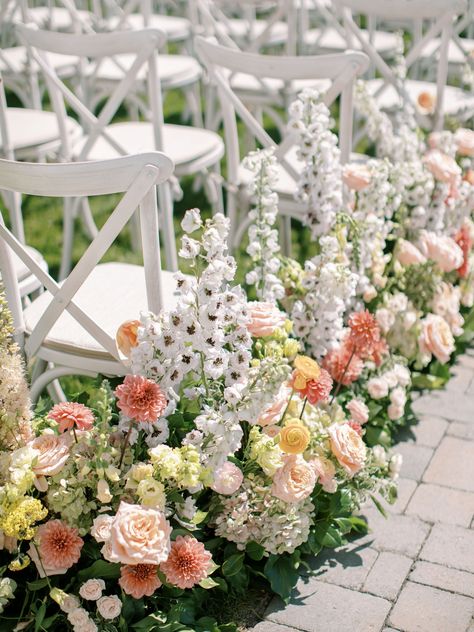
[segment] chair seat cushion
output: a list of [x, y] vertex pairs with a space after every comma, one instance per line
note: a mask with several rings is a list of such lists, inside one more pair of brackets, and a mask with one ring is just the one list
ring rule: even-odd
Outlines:
[[[202, 69], [197, 60], [192, 57], [185, 55], [162, 55], [160, 54], [158, 58], [158, 72], [162, 87], [165, 89], [169, 89], [187, 84], [199, 80], [202, 74]], [[95, 71], [96, 64], [91, 64], [88, 70], [92, 73], [97, 81], [108, 81], [115, 82], [119, 81], [123, 78], [125, 73], [136, 59], [136, 55], [130, 55], [125, 54], [103, 59], [100, 63]], [[140, 80], [145, 80], [148, 72], [148, 66], [146, 63], [140, 70], [137, 77]]]
[[[272, 78], [267, 78], [260, 80], [252, 75], [241, 73], [236, 73], [231, 78], [231, 87], [244, 99], [250, 100], [256, 99], [262, 102], [278, 105], [284, 105], [283, 100], [280, 104], [279, 96], [288, 100], [290, 94], [294, 94], [295, 96], [305, 88], [312, 88], [324, 92], [331, 86], [332, 82], [324, 79], [318, 80], [293, 80], [290, 85], [285, 85], [283, 80]], [[275, 92], [281, 94], [277, 96], [274, 95]], [[282, 92], [285, 87], [285, 96]]]
[[[466, 64], [467, 62], [466, 56], [460, 49], [453, 40], [450, 40], [448, 46], [448, 62], [453, 65]], [[421, 54], [422, 58], [432, 61], [433, 57], [438, 60], [439, 56], [439, 49], [441, 42], [440, 38], [431, 39], [424, 48]], [[467, 55], [472, 54], [474, 50], [474, 39], [460, 38], [461, 43], [466, 51]]]
[[[51, 30], [60, 30], [58, 31], [68, 30], [73, 27], [73, 19], [69, 10], [64, 7], [55, 7], [41, 6], [28, 9], [28, 16], [30, 20], [43, 27], [46, 27]], [[80, 20], [85, 23], [91, 24], [92, 21], [90, 12], [85, 10], [77, 10], [77, 14]]]
[[[18, 281], [23, 281], [32, 274], [27, 265], [13, 252], [12, 257], [13, 263]], [[34, 260], [37, 263], [44, 269], [42, 270], [47, 270], [47, 266], [46, 262], [40, 252], [29, 246], [24, 247], [28, 253]]]
[[[238, 42], [248, 41], [251, 43], [257, 38], [262, 35], [267, 27], [267, 21], [261, 19], [250, 22], [244, 19], [235, 18], [228, 21], [229, 27], [225, 29], [230, 37]], [[276, 21], [271, 27], [268, 33], [264, 38], [263, 44], [270, 45], [274, 45], [283, 43], [287, 40], [288, 34], [288, 25], [281, 21]], [[220, 26], [226, 27], [225, 23]]]
[[[190, 37], [191, 31], [191, 24], [186, 18], [164, 15], [151, 15], [146, 24], [147, 28], [153, 28], [161, 31], [165, 33], [168, 42], [176, 42], [185, 40]], [[136, 13], [132, 13], [123, 19], [115, 17], [110, 19], [108, 22], [109, 27], [114, 31], [118, 24], [123, 29], [129, 28], [135, 30], [143, 29], [145, 26], [144, 15]]]
[[[219, 135], [209, 130], [181, 125], [171, 125], [167, 124], [162, 127], [163, 135], [163, 150], [172, 160], [177, 168], [198, 159], [203, 159], [207, 155], [211, 155], [212, 159], [209, 164], [214, 164], [224, 153], [224, 144]], [[138, 122], [124, 122], [109, 125], [106, 129], [107, 133], [122, 147], [127, 154], [134, 154], [155, 151], [153, 128], [152, 123]], [[85, 159], [94, 160], [112, 158], [120, 155], [102, 136], [95, 143]], [[75, 149], [75, 153], [78, 157], [83, 140]]]
[[[27, 149], [59, 140], [59, 130], [55, 113], [27, 108], [14, 108], [8, 107], [6, 113], [7, 123], [7, 127], [10, 137], [10, 144], [13, 150]], [[79, 137], [81, 133], [81, 129], [78, 123], [72, 118], [67, 119], [68, 130], [72, 136]], [[1, 138], [0, 140], [0, 148], [2, 147]]]
[[[341, 35], [335, 28], [328, 27], [323, 29], [311, 29], [304, 35], [305, 44], [310, 47], [320, 50], [331, 51], [344, 51], [350, 48], [359, 50], [363, 47], [357, 39], [353, 38], [349, 47], [348, 40]], [[396, 33], [381, 31], [375, 31], [371, 41], [375, 48], [380, 54], [385, 55], [393, 52], [397, 49], [398, 43], [398, 37]], [[369, 35], [367, 31], [361, 30], [362, 33], [369, 42]]]
[[[4, 48], [0, 50], [0, 71], [4, 74], [8, 72], [12, 72], [20, 74], [25, 73], [28, 68], [27, 51], [25, 46], [16, 46], [14, 47]], [[78, 63], [78, 58], [70, 55], [63, 55], [52, 53], [48, 53], [48, 59], [52, 67], [57, 71], [60, 76], [68, 75], [73, 72]], [[31, 60], [31, 67], [36, 71], [40, 71], [39, 65], [35, 60]]]
[[[106, 263], [97, 265], [76, 295], [74, 302], [105, 331], [114, 339], [118, 328], [124, 321], [139, 318], [142, 311], [148, 311], [144, 270], [141, 266], [123, 263]], [[52, 328], [42, 346], [69, 354], [111, 359], [109, 355], [95, 339], [65, 310]], [[25, 309], [24, 314], [26, 333], [32, 332], [52, 299], [49, 292], [44, 292]], [[162, 275], [164, 305], [168, 310], [176, 304], [178, 295], [173, 273], [163, 270]]]
[[[474, 96], [457, 87], [451, 86], [445, 86], [444, 99], [444, 113], [450, 115], [454, 115], [463, 109], [473, 110], [474, 106]], [[437, 90], [436, 84], [431, 82], [423, 81], [407, 80], [405, 86], [407, 91], [415, 104], [419, 95], [424, 91], [436, 97]], [[398, 93], [394, 87], [390, 84], [381, 95], [377, 97], [377, 102], [380, 107], [387, 110], [391, 110], [399, 106], [400, 98]], [[367, 82], [367, 87], [370, 93], [374, 94], [383, 84], [382, 79], [375, 79]]]

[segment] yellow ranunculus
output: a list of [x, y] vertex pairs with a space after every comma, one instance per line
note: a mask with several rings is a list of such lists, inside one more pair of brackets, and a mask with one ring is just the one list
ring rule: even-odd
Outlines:
[[294, 380], [294, 387], [298, 390], [303, 390], [306, 386], [307, 381], [312, 380], [317, 380], [320, 375], [320, 368], [317, 362], [306, 356], [297, 355], [295, 359], [294, 364], [296, 370], [296, 374]]
[[279, 434], [279, 446], [281, 450], [289, 454], [299, 454], [305, 452], [310, 440], [310, 434], [307, 428], [302, 423], [291, 423], [282, 428]]

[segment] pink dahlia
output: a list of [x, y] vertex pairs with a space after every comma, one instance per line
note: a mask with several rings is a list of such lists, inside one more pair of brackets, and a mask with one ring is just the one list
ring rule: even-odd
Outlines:
[[167, 405], [167, 401], [158, 384], [144, 377], [135, 375], [127, 375], [123, 383], [115, 389], [115, 393], [118, 407], [126, 416], [139, 422], [144, 422], [153, 423], [158, 419], [165, 409]]
[[149, 564], [138, 564], [136, 565], [125, 565], [121, 567], [119, 584], [125, 592], [136, 599], [140, 599], [144, 596], [150, 596], [162, 585], [157, 574], [158, 566]]
[[335, 382], [348, 386], [359, 378], [364, 366], [363, 362], [359, 356], [344, 342], [339, 348], [329, 352], [323, 360], [322, 365], [329, 373]]
[[59, 432], [62, 433], [68, 430], [74, 429], [81, 430], [87, 430], [91, 429], [94, 423], [94, 416], [91, 410], [82, 404], [71, 402], [66, 402], [55, 405], [49, 412], [48, 418], [59, 423]]
[[370, 356], [375, 346], [380, 340], [380, 328], [374, 316], [367, 310], [352, 313], [348, 320], [349, 328], [350, 326], [349, 343], [360, 356]]
[[38, 544], [38, 551], [42, 562], [47, 569], [68, 569], [78, 562], [83, 544], [83, 540], [78, 534], [78, 530], [68, 525], [62, 521], [56, 519], [48, 522], [40, 526], [37, 531], [36, 540]]
[[306, 397], [310, 404], [314, 405], [319, 402], [327, 400], [330, 394], [333, 385], [333, 381], [327, 370], [321, 369], [317, 379], [308, 380], [304, 389], [295, 388], [294, 381], [292, 385], [296, 392], [298, 392], [301, 398], [305, 398]]
[[208, 575], [209, 568], [212, 558], [211, 554], [205, 549], [204, 544], [200, 542], [192, 536], [178, 536], [171, 546], [171, 551], [166, 561], [160, 565], [160, 569], [165, 573], [168, 582], [183, 589], [192, 587], [197, 584]]

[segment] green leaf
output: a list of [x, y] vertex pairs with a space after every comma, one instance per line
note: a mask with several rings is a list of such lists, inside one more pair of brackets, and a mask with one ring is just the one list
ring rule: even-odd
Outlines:
[[247, 543], [245, 551], [250, 558], [256, 561], [260, 561], [264, 556], [265, 550], [263, 546], [254, 541], [251, 541]]
[[162, 629], [160, 626], [165, 623], [166, 617], [162, 614], [151, 614], [143, 619], [136, 623], [130, 626], [135, 630], [146, 632], [151, 632], [154, 630]]
[[35, 632], [38, 632], [42, 626], [43, 621], [45, 617], [46, 611], [46, 603], [42, 603], [35, 617], [35, 629], [34, 627]]
[[449, 378], [442, 376], [438, 376], [430, 374], [425, 374], [416, 372], [412, 372], [412, 384], [414, 388], [423, 389], [430, 389], [432, 390], [439, 389], [446, 383]]
[[43, 588], [48, 585], [48, 578], [45, 577], [32, 582], [27, 582], [27, 587], [30, 591], [34, 591], [39, 590]]
[[197, 525], [202, 523], [203, 522], [204, 522], [207, 517], [209, 512], [206, 512], [201, 510], [197, 510], [192, 520], [192, 523]]
[[319, 524], [315, 525], [314, 530], [316, 536], [321, 545], [325, 547], [331, 548], [335, 548], [345, 543], [338, 529], [331, 525], [326, 523], [327, 524]]
[[296, 584], [299, 576], [298, 569], [298, 562], [295, 563], [291, 555], [286, 554], [279, 555], [271, 555], [265, 565], [264, 572], [270, 583], [272, 590], [282, 598], [286, 602], [288, 602], [292, 590]]
[[218, 582], [217, 582], [211, 577], [207, 577], [205, 578], [199, 582], [199, 585], [203, 588], [207, 590], [219, 586]]
[[102, 560], [97, 560], [89, 567], [80, 571], [77, 576], [81, 582], [91, 578], [116, 579], [120, 576], [120, 564], [112, 563]]
[[358, 533], [360, 533], [364, 534], [368, 532], [368, 523], [363, 519], [359, 517], [355, 516], [351, 516], [349, 519], [352, 525], [352, 529]]
[[227, 559], [226, 559], [222, 566], [222, 572], [225, 577], [231, 577], [239, 573], [242, 568], [245, 555], [244, 553], [240, 553], [232, 555]]
[[370, 495], [370, 496], [373, 502], [380, 513], [386, 518], [388, 517], [387, 513], [385, 509], [378, 499], [376, 498], [371, 494]]
[[381, 445], [387, 448], [391, 447], [391, 438], [389, 433], [383, 428], [371, 426], [367, 426], [366, 429], [365, 440], [369, 446]]

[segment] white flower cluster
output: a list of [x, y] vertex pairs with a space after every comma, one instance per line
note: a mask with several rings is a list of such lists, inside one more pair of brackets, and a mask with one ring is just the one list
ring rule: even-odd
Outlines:
[[387, 397], [391, 400], [387, 410], [388, 415], [391, 420], [398, 420], [403, 416], [407, 397], [406, 390], [411, 382], [410, 371], [404, 364], [396, 363], [387, 369], [381, 371], [377, 376], [370, 379], [367, 384], [367, 389], [369, 394], [373, 399], [378, 400]]
[[407, 296], [401, 292], [384, 294], [383, 306], [378, 308], [375, 315], [382, 332], [390, 346], [393, 350], [398, 352], [406, 358], [411, 359], [415, 357], [417, 352], [417, 340], [419, 320], [419, 314]]
[[342, 176], [337, 136], [330, 130], [333, 124], [328, 107], [323, 103], [317, 90], [308, 88], [303, 90], [289, 108], [289, 128], [295, 135], [298, 149], [297, 156], [303, 165], [296, 195], [296, 199], [308, 207], [305, 223], [310, 229], [314, 239], [327, 234], [334, 225], [337, 213], [342, 209], [343, 201]]
[[14, 598], [14, 593], [16, 589], [17, 585], [13, 579], [5, 577], [0, 580], [0, 613], [2, 613], [9, 601]]
[[216, 529], [216, 535], [224, 537], [228, 540], [236, 543], [240, 550], [244, 550], [247, 542], [254, 541], [263, 546], [267, 554], [291, 553], [308, 538], [310, 526], [312, 522], [311, 515], [314, 510], [314, 506], [309, 498], [297, 503], [292, 504], [286, 503], [272, 495], [271, 489], [266, 481], [259, 476], [247, 477], [238, 492], [230, 497], [221, 497], [222, 510], [215, 519]]
[[343, 318], [350, 300], [355, 294], [358, 278], [350, 269], [346, 261], [342, 259], [337, 238], [330, 236], [320, 238], [321, 253], [305, 263], [304, 276], [302, 282], [305, 292], [304, 298], [294, 303], [291, 316], [294, 326], [295, 334], [302, 339], [313, 355], [317, 360], [323, 356], [330, 350], [338, 346], [343, 335], [344, 329]]
[[274, 302], [284, 297], [284, 288], [277, 275], [280, 268], [280, 261], [277, 255], [280, 249], [278, 242], [278, 232], [274, 227], [278, 212], [278, 196], [274, 189], [278, 176], [273, 148], [251, 152], [244, 160], [243, 167], [252, 172], [252, 178], [248, 186], [248, 191], [251, 198], [255, 200], [255, 206], [249, 213], [249, 218], [253, 221], [248, 230], [249, 244], [246, 251], [251, 257], [253, 266], [251, 271], [246, 274], [246, 284], [255, 286], [258, 300]]

